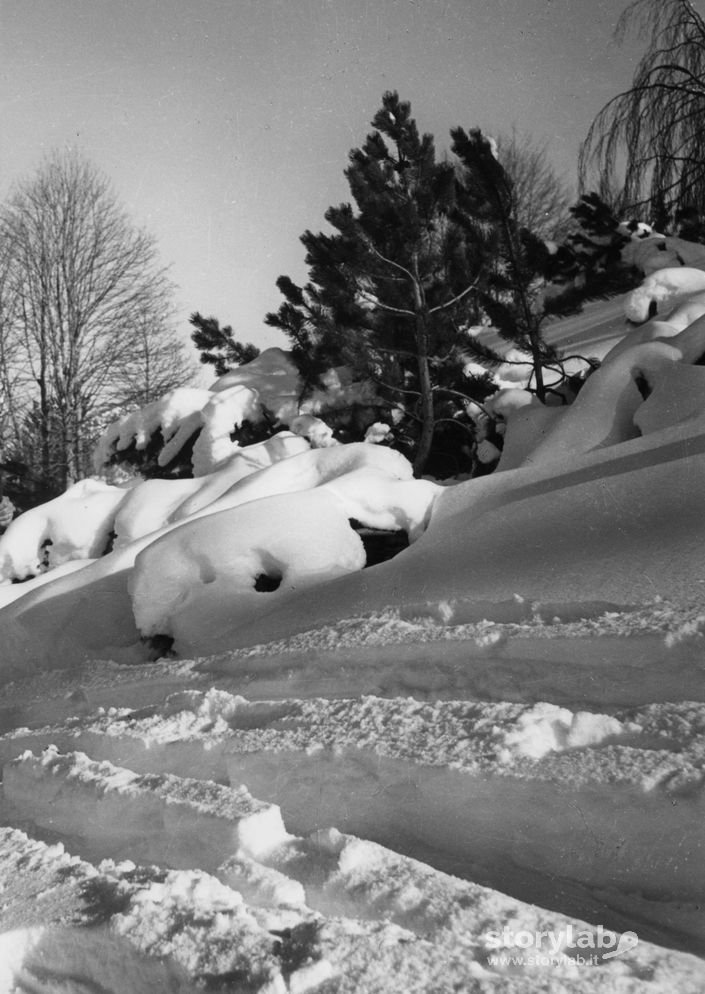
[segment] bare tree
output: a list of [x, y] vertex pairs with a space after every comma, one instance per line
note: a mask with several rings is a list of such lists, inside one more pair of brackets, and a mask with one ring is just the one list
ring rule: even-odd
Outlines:
[[621, 208], [646, 208], [653, 222], [661, 226], [674, 208], [693, 208], [701, 212], [705, 207], [705, 22], [690, 0], [633, 0], [618, 21], [615, 36], [620, 43], [633, 29], [648, 41], [646, 51], [637, 66], [630, 88], [609, 101], [594, 120], [580, 152], [579, 171], [581, 187], [622, 189]]
[[130, 224], [107, 180], [93, 165], [74, 152], [52, 154], [33, 177], [19, 185], [0, 214], [0, 242], [4, 264], [0, 312], [6, 316], [5, 340], [20, 344], [4, 362], [3, 376], [26, 411], [30, 411], [41, 438], [41, 474], [63, 488], [86, 470], [86, 431], [108, 396], [114, 396], [120, 376], [138, 364], [146, 332], [145, 315], [154, 319], [148, 327], [164, 330], [164, 317], [169, 311], [172, 285], [158, 262], [154, 238]]
[[510, 135], [500, 136], [497, 140], [497, 157], [513, 183], [514, 215], [518, 226], [529, 230], [537, 237], [560, 240], [570, 231], [572, 224], [569, 209], [574, 199], [572, 190], [555, 170], [549, 158], [547, 144], [538, 144], [530, 135], [520, 135], [514, 129]]
[[131, 409], [143, 406], [161, 397], [169, 391], [193, 379], [196, 372], [195, 364], [188, 352], [186, 342], [179, 337], [172, 325], [172, 308], [146, 307], [133, 325], [134, 342], [133, 349], [119, 361], [112, 378], [112, 384], [107, 400], [113, 410], [117, 406]]

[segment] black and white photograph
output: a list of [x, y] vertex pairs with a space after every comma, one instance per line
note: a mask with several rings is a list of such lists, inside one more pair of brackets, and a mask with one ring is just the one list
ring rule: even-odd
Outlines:
[[0, 994], [703, 994], [705, 981], [705, 0], [0, 0]]

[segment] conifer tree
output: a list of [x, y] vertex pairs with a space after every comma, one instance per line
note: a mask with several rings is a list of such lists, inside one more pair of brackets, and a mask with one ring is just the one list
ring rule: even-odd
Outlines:
[[214, 366], [216, 376], [222, 376], [235, 366], [244, 364], [256, 358], [261, 351], [252, 343], [241, 343], [235, 337], [232, 327], [228, 325], [221, 327], [218, 320], [214, 317], [205, 318], [198, 312], [193, 312], [188, 321], [194, 328], [191, 338], [200, 353], [200, 361], [205, 364]]
[[[302, 288], [283, 276], [277, 284], [285, 299], [278, 312], [267, 315], [267, 323], [286, 332], [305, 381], [310, 384], [329, 366], [347, 364], [358, 377], [371, 379], [400, 422], [399, 434], [407, 436], [417, 474], [426, 467], [439, 421], [461, 420], [467, 398], [456, 387], [469, 353], [497, 360], [497, 356], [480, 346], [465, 329], [478, 320], [477, 294], [486, 264], [486, 254], [493, 232], [466, 210], [461, 224], [455, 219], [468, 197], [452, 163], [437, 160], [432, 136], [419, 134], [409, 103], [400, 100], [397, 92], [387, 92], [363, 146], [351, 151], [346, 175], [355, 207], [348, 202], [327, 210], [325, 217], [333, 233], [306, 231], [302, 237], [310, 279]], [[456, 417], [448, 412], [449, 399], [454, 399]]]
[[582, 296], [572, 285], [561, 288], [558, 283], [562, 276], [563, 257], [553, 255], [543, 240], [527, 229], [519, 226], [514, 183], [498, 158], [496, 146], [477, 129], [456, 128], [451, 131], [452, 149], [461, 164], [461, 180], [465, 194], [465, 205], [457, 211], [456, 220], [473, 225], [482, 220], [492, 233], [489, 246], [490, 252], [478, 298], [482, 307], [501, 337], [530, 355], [533, 368], [532, 387], [541, 402], [547, 399], [543, 368], [559, 363], [559, 356], [544, 340], [541, 327], [548, 316], [576, 312], [582, 301]]

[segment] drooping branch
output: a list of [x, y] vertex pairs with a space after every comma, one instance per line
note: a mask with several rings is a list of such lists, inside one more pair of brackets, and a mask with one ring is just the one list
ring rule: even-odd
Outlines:
[[621, 209], [647, 206], [654, 212], [669, 212], [678, 207], [691, 206], [701, 211], [705, 205], [705, 23], [690, 0], [635, 0], [621, 16], [615, 35], [620, 42], [635, 29], [647, 39], [647, 48], [635, 71], [631, 87], [613, 98], [604, 106], [591, 125], [579, 155], [579, 176], [582, 189], [594, 184], [597, 175], [605, 187], [621, 191]]

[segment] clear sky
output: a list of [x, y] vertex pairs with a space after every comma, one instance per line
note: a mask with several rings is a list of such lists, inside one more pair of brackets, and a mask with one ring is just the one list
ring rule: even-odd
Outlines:
[[439, 148], [446, 146], [451, 126], [481, 127], [488, 133], [509, 132], [513, 125], [548, 143], [554, 165], [573, 183], [578, 145], [598, 109], [630, 81], [638, 49], [618, 50], [610, 36], [626, 0], [231, 0], [0, 0], [0, 198], [5, 196], [15, 181], [32, 174], [47, 151], [75, 146], [107, 174], [133, 220], [157, 236], [160, 253], [178, 286], [179, 326], [186, 334], [188, 314], [195, 309], [233, 325], [240, 338], [262, 345], [283, 343], [276, 332], [263, 326], [264, 314], [281, 303], [274, 282], [282, 272], [301, 282], [306, 274], [299, 236], [306, 228], [321, 229], [325, 208], [349, 198], [343, 171], [349, 150], [363, 141], [384, 90], [395, 89], [410, 102], [420, 130], [434, 133]]

